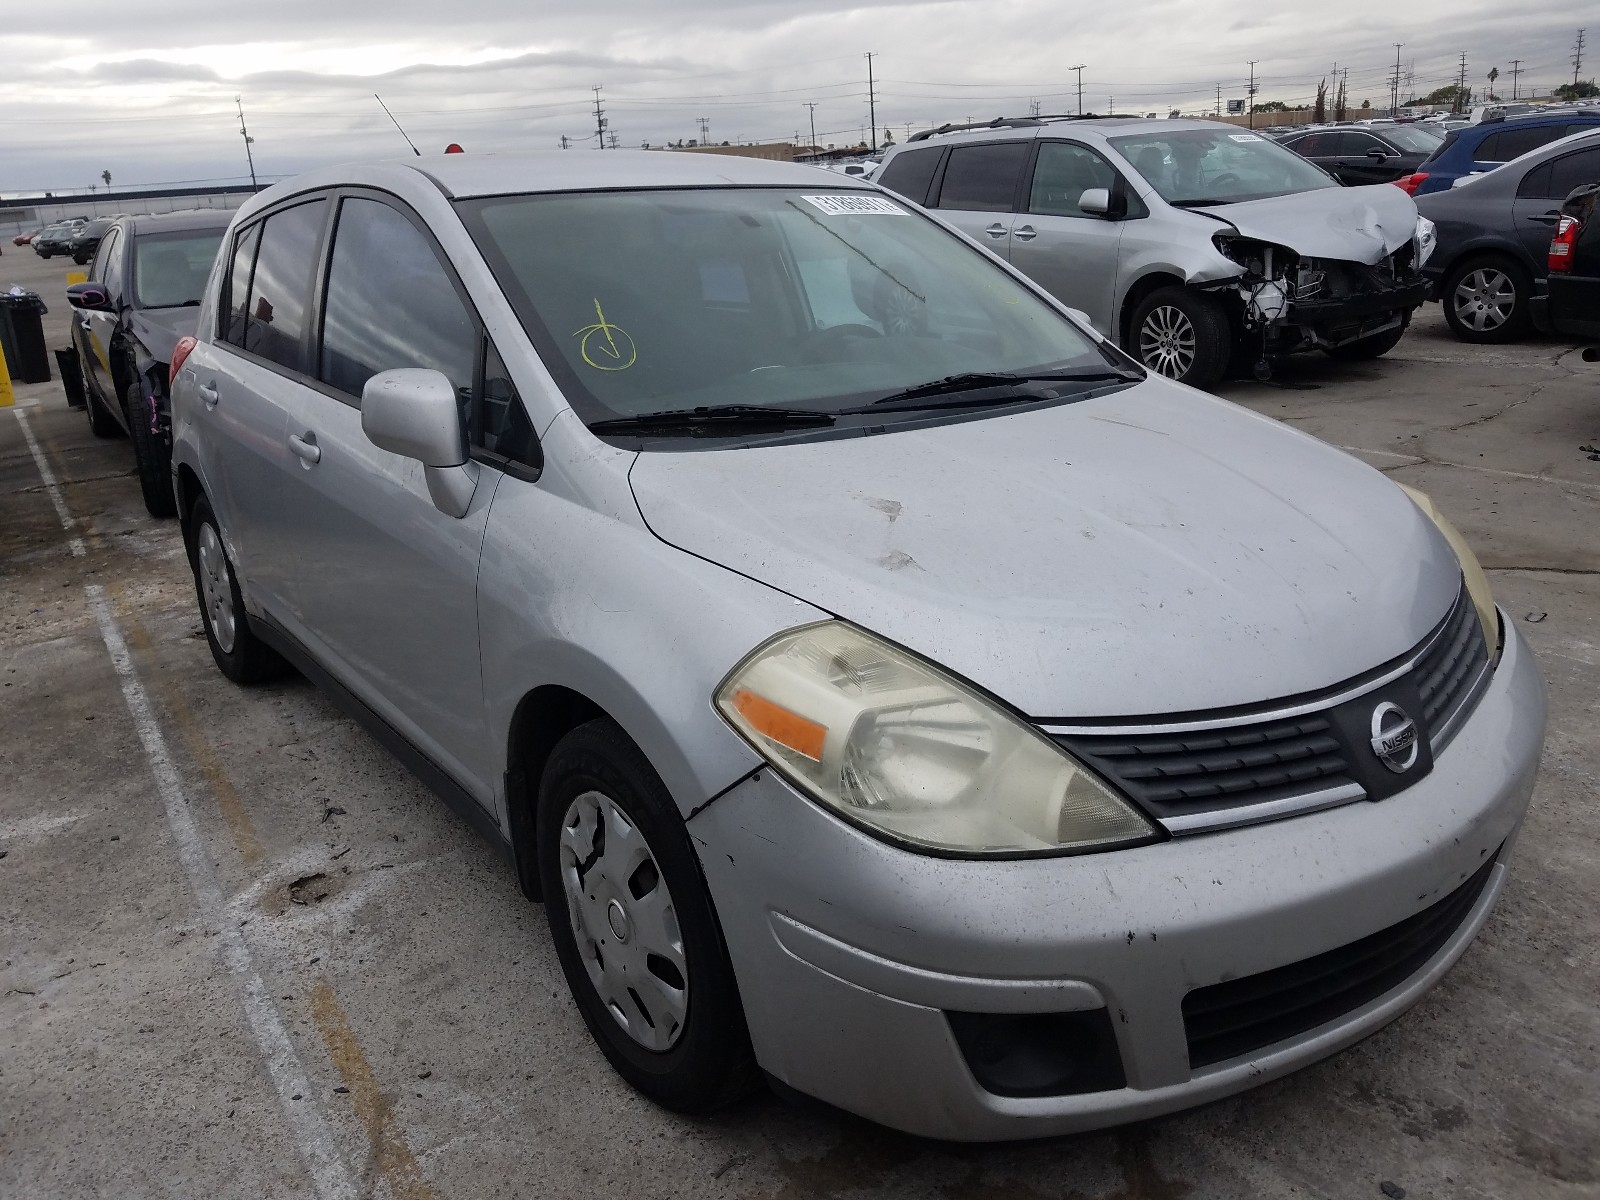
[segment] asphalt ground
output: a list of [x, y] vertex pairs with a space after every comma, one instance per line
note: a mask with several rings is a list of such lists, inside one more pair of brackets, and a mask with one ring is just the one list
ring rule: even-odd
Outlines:
[[[943, 1200], [1234, 1200], [1241, 1197], [1575, 1198], [1600, 1196], [1600, 868], [1596, 855], [1600, 698], [1600, 464], [1578, 448], [1600, 442], [1600, 370], [1549, 340], [1490, 350], [1456, 344], [1430, 307], [1396, 351], [1374, 364], [1296, 361], [1274, 385], [1230, 384], [1229, 397], [1348, 448], [1397, 479], [1430, 491], [1479, 551], [1503, 606], [1535, 648], [1551, 688], [1550, 728], [1541, 776], [1503, 900], [1462, 962], [1410, 1013], [1357, 1047], [1286, 1079], [1193, 1112], [1090, 1136], [997, 1146], [935, 1145], [763, 1094], [710, 1119], [689, 1120], [652, 1108], [609, 1071], [568, 999], [540, 909], [520, 897], [510, 867], [372, 740], [302, 679], [248, 691], [227, 683], [210, 661], [176, 524], [144, 515], [127, 441], [98, 441], [55, 383], [17, 386], [17, 408], [0, 411], [0, 1173], [0, 1197], [140, 1197], [939, 1197]], [[0, 277], [42, 292], [50, 346], [66, 344], [65, 263], [6, 245]]]

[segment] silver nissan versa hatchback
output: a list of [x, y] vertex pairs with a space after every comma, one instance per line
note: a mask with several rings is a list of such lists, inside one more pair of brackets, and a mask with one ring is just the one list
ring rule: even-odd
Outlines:
[[615, 1070], [661, 1105], [702, 1112], [769, 1078], [892, 1127], [952, 1140], [1023, 1138], [1134, 1120], [1237, 1092], [1350, 1045], [1413, 1005], [1467, 949], [1502, 889], [1542, 748], [1545, 694], [1532, 654], [1494, 605], [1472, 552], [1428, 500], [1312, 438], [1144, 371], [999, 259], [868, 183], [767, 161], [642, 152], [533, 158], [453, 157], [323, 170], [270, 188], [242, 206], [213, 271], [194, 344], [175, 364], [173, 476], [212, 652], [225, 675], [247, 684], [294, 664], [342, 702], [508, 854], [529, 897], [542, 898], [575, 1004]]

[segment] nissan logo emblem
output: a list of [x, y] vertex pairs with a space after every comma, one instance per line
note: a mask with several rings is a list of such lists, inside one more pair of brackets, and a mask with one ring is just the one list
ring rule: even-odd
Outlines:
[[1415, 722], [1396, 704], [1384, 700], [1376, 706], [1371, 717], [1371, 745], [1374, 753], [1387, 768], [1396, 773], [1404, 773], [1414, 766], [1419, 756], [1418, 733]]

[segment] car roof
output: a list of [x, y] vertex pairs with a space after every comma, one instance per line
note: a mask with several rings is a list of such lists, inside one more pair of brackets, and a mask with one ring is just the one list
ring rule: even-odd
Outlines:
[[168, 213], [135, 215], [122, 218], [127, 230], [136, 235], [170, 231], [224, 229], [228, 226], [234, 215], [233, 210], [205, 209], [195, 209]]
[[840, 181], [861, 177], [822, 172], [818, 167], [741, 156], [677, 151], [579, 151], [533, 154], [455, 154], [400, 161], [394, 165], [423, 173], [450, 197], [463, 198], [501, 194], [651, 188], [741, 186], [836, 186]]
[[[1230, 123], [1205, 119], [1155, 118], [1128, 116], [1032, 119], [1032, 118], [999, 119], [995, 124], [982, 124], [972, 127], [940, 127], [915, 136], [907, 142], [890, 149], [885, 157], [911, 149], [939, 146], [967, 141], [1030, 140], [1034, 138], [1075, 134], [1095, 134], [1108, 138], [1146, 128], [1167, 132], [1201, 129], [1239, 129]], [[1264, 129], [1243, 131], [1265, 135], [1270, 131]]]

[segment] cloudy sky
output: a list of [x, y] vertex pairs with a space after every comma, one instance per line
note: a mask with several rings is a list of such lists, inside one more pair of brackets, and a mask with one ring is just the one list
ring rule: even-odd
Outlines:
[[[784, 3], [755, 0], [549, 2], [541, 0], [282, 0], [255, 6], [181, 0], [142, 0], [115, 6], [40, 5], [0, 37], [0, 196], [83, 189], [109, 169], [116, 187], [191, 181], [249, 181], [234, 97], [242, 97], [259, 177], [272, 180], [324, 162], [410, 153], [372, 96], [377, 91], [425, 154], [456, 140], [477, 152], [556, 148], [564, 134], [581, 150], [594, 147], [594, 85], [621, 147], [696, 137], [703, 116], [715, 141], [809, 139], [812, 101], [819, 143], [848, 144], [866, 135], [868, 50], [875, 52], [879, 131], [1028, 111], [1075, 111], [1077, 63], [1081, 63], [1085, 110], [1208, 112], [1216, 95], [1241, 97], [1254, 58], [1262, 100], [1306, 100], [1335, 63], [1348, 68], [1351, 100], [1386, 104], [1396, 42], [1419, 95], [1454, 79], [1460, 51], [1468, 53], [1468, 80], [1481, 88], [1488, 69], [1522, 59], [1522, 88], [1571, 79], [1570, 52], [1582, 6], [1573, 0], [1411, 0], [1345, 0], [1316, 6], [1265, 0], [1151, 0], [1114, 4], [1027, 0], [818, 0]], [[1600, 20], [1588, 38], [1600, 57]]]

